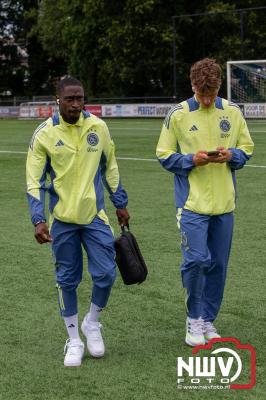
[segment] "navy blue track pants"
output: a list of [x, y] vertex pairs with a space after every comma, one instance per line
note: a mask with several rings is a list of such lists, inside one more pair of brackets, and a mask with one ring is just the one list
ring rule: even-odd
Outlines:
[[183, 209], [180, 220], [181, 246], [183, 257], [183, 263], [181, 266], [181, 272], [183, 285], [187, 292], [187, 298], [186, 302], [188, 315], [191, 318], [199, 318], [200, 316], [206, 321], [214, 321], [219, 311], [223, 296], [226, 278], [227, 268], [231, 246], [234, 216], [232, 212], [220, 215], [211, 216], [194, 213], [188, 210]]
[[54, 220], [51, 228], [52, 244], [52, 249], [55, 259], [55, 270], [59, 299], [59, 304], [62, 315], [67, 317], [76, 314], [78, 311], [76, 290], [82, 279], [83, 266], [82, 245], [86, 252], [88, 260], [88, 270], [91, 276], [93, 282], [92, 295], [91, 301], [95, 304], [102, 308], [106, 306], [112, 286], [115, 280], [116, 272], [114, 242], [114, 237], [109, 225], [105, 224], [99, 217], [95, 217], [93, 221], [87, 225], [72, 224]]

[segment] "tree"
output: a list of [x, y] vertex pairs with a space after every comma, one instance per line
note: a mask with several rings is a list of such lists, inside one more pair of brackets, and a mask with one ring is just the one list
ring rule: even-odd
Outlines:
[[55, 4], [50, 0], [43, 0], [39, 16], [39, 25], [43, 44], [46, 50], [54, 57], [57, 53], [64, 59], [68, 66], [68, 72], [76, 75], [83, 81], [90, 95], [97, 96], [113, 95], [120, 96], [164, 95], [168, 92], [171, 79], [169, 73], [171, 62], [171, 48], [172, 36], [170, 18], [176, 11], [176, 1], [169, 1], [166, 8], [163, 0], [131, 0], [111, 2], [104, 0], [94, 1], [90, 0], [70, 2], [64, 0], [60, 0]]
[[21, 1], [9, 0], [5, 0], [1, 2], [0, 15], [0, 25], [3, 36], [0, 37], [0, 56], [3, 67], [0, 74], [0, 92], [4, 95], [11, 94], [16, 96], [50, 94], [54, 92], [54, 77], [60, 77], [65, 71], [65, 66], [58, 57], [51, 58], [44, 50], [41, 44], [37, 27], [39, 0], [25, 0]]
[[2, 66], [0, 74], [0, 94], [5, 95], [20, 93], [23, 94], [24, 88], [24, 80], [27, 63], [27, 53], [19, 44], [18, 40], [21, 36], [22, 28], [20, 22], [23, 10], [19, 2], [10, 0], [5, 0], [1, 2], [0, 9], [0, 26], [2, 34], [0, 37], [0, 57]]
[[43, 47], [41, 41], [38, 23], [39, 5], [39, 0], [28, 0], [24, 1], [23, 24], [23, 30], [25, 33], [25, 37], [28, 54], [27, 84], [26, 86], [27, 94], [31, 96], [37, 95], [54, 94], [56, 82], [62, 75], [66, 73], [66, 69], [64, 61], [57, 53], [52, 58], [50, 55]]
[[[201, 15], [177, 19], [177, 35], [181, 36], [180, 45], [180, 49], [183, 56], [177, 64], [177, 82], [178, 92], [182, 93], [182, 97], [188, 97], [191, 93], [189, 79], [189, 69], [191, 64], [199, 59], [207, 56], [215, 58], [222, 65], [223, 75], [223, 83], [220, 94], [226, 97], [226, 61], [233, 60], [265, 58], [266, 44], [266, 34], [263, 24], [266, 14], [266, 9], [247, 11], [243, 14], [243, 30], [241, 38], [241, 12], [233, 12], [238, 9], [265, 6], [265, 2], [252, 0], [235, 2], [234, 1], [205, 1], [205, 9], [196, 9], [191, 14], [200, 13], [208, 13], [208, 15]], [[191, 2], [187, 3], [191, 6]]]
[[[206, 56], [217, 58], [224, 68], [228, 59], [251, 58], [264, 58], [266, 43], [266, 33], [264, 27], [266, 10], [250, 11], [243, 14], [244, 28], [242, 41], [240, 35], [240, 14], [231, 12], [237, 8], [258, 7], [265, 5], [264, 0], [214, 0], [191, 1], [179, 0], [117, 0], [112, 2], [108, 0], [41, 0], [5, 0], [1, 2], [0, 15], [0, 25], [6, 37], [0, 37], [0, 56], [5, 67], [0, 75], [0, 91], [10, 90], [15, 94], [37, 95], [54, 93], [56, 81], [66, 74], [72, 74], [82, 81], [90, 97], [147, 96], [173, 96], [173, 39], [172, 16], [176, 16], [176, 62], [178, 94], [178, 100], [191, 95], [189, 80], [189, 67], [195, 61]], [[179, 17], [184, 14], [205, 13], [213, 14], [188, 17]], [[27, 57], [21, 57], [25, 49]], [[226, 94], [223, 87], [222, 94]]]

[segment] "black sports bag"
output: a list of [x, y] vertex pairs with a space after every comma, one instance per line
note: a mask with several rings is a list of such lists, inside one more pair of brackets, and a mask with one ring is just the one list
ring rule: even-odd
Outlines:
[[147, 267], [141, 253], [135, 237], [130, 231], [125, 229], [125, 227], [121, 227], [121, 235], [115, 241], [116, 258], [116, 262], [120, 271], [123, 280], [126, 285], [130, 285], [132, 284], [139, 283], [139, 284], [145, 280], [148, 273]]

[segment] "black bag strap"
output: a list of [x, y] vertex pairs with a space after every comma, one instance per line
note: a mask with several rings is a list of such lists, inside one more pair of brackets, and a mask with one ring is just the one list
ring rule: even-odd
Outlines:
[[124, 232], [125, 232], [125, 228], [127, 228], [128, 232], [130, 230], [129, 225], [129, 223], [127, 226], [121, 225], [121, 233]]

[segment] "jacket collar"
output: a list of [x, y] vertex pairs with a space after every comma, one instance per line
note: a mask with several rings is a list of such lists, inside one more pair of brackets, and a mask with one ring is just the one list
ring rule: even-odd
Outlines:
[[65, 126], [71, 127], [75, 126], [80, 127], [83, 125], [84, 117], [82, 112], [81, 111], [80, 116], [78, 120], [75, 124], [71, 124], [65, 121], [59, 113], [59, 118], [60, 124], [61, 124]]

